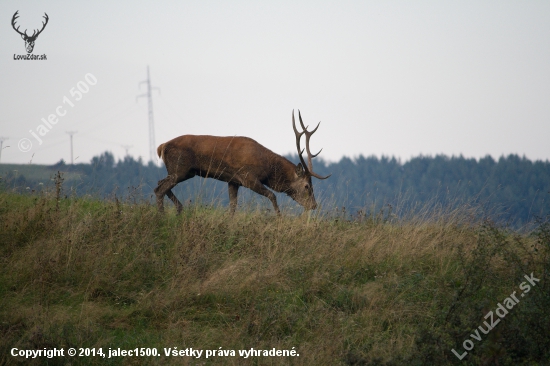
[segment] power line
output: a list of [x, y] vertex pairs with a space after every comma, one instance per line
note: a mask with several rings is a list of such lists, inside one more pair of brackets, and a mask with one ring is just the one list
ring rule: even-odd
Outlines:
[[79, 131], [66, 131], [66, 133], [70, 135], [70, 139], [71, 153], [71, 165], [74, 165], [73, 158], [73, 135], [77, 133]]
[[125, 156], [129, 156], [128, 150], [134, 146], [132, 145], [120, 145], [121, 147], [125, 149]]
[[160, 94], [160, 89], [156, 87], [152, 87], [150, 79], [149, 66], [147, 66], [147, 80], [140, 82], [139, 85], [146, 83], [147, 87], [147, 93], [145, 94], [139, 95], [135, 98], [137, 103], [137, 98], [145, 96], [148, 98], [148, 106], [149, 128], [149, 137], [150, 161], [155, 162], [154, 158], [155, 156], [155, 146], [154, 123], [153, 113], [152, 90], [154, 89], [158, 89]]

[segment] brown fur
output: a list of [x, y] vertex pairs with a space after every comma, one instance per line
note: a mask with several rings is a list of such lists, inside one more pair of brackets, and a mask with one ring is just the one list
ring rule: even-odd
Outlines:
[[228, 137], [183, 135], [158, 146], [157, 153], [164, 162], [168, 173], [167, 177], [159, 181], [155, 190], [159, 210], [163, 212], [163, 199], [166, 194], [175, 204], [179, 214], [183, 206], [171, 191], [175, 185], [195, 176], [207, 177], [227, 182], [229, 191], [231, 213], [235, 210], [237, 202], [237, 193], [240, 186], [244, 186], [270, 199], [277, 213], [279, 212], [275, 195], [266, 186], [277, 192], [283, 192], [287, 194], [307, 209], [315, 209], [316, 205], [311, 182], [311, 175], [305, 174], [302, 164], [295, 165], [285, 158], [264, 147], [254, 140], [246, 137]]
[[162, 143], [164, 144], [160, 144], [157, 149], [157, 153], [159, 158], [164, 161], [164, 145], [166, 144]]

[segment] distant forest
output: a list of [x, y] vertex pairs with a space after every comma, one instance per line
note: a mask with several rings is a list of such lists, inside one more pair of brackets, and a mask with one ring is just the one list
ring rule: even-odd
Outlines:
[[[494, 159], [488, 156], [480, 160], [440, 155], [434, 157], [420, 156], [403, 163], [393, 157], [359, 157], [352, 159], [345, 157], [335, 163], [327, 163], [321, 160], [315, 161], [315, 170], [320, 175], [333, 174], [329, 179], [323, 181], [312, 179], [317, 200], [325, 211], [343, 211], [352, 216], [361, 213], [371, 214], [379, 212], [408, 213], [435, 206], [478, 205], [486, 209], [487, 215], [516, 226], [532, 221], [536, 216], [544, 216], [550, 213], [550, 162], [534, 161], [514, 155]], [[60, 170], [65, 174], [64, 195], [91, 195], [106, 198], [117, 198], [129, 200], [152, 200], [157, 181], [166, 176], [166, 169], [128, 156], [117, 162], [112, 153], [106, 152], [93, 158], [89, 164], [66, 165], [63, 161], [46, 168], [53, 174]], [[227, 183], [196, 177], [178, 185], [173, 191], [184, 204], [191, 202], [209, 205], [216, 204], [228, 205]], [[5, 172], [0, 164], [0, 184], [7, 188], [25, 191], [39, 190], [53, 183], [14, 174], [12, 170]], [[268, 210], [271, 206], [268, 200], [242, 188], [239, 192], [239, 207], [256, 204]], [[277, 197], [283, 207], [295, 209], [296, 204], [280, 193]], [[286, 156], [291, 162], [298, 163], [298, 156]]]

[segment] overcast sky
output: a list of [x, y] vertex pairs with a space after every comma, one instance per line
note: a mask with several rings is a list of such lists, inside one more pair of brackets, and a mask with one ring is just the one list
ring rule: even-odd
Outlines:
[[[0, 136], [9, 137], [2, 150], [1, 163], [22, 163], [51, 164], [63, 159], [70, 161], [69, 131], [78, 131], [74, 136], [75, 163], [86, 162], [107, 149], [121, 159], [126, 151], [120, 145], [132, 145], [129, 154], [149, 161], [147, 98], [135, 99], [146, 90], [137, 84], [146, 79], [146, 65], [150, 66], [152, 84], [161, 90], [153, 96], [156, 145], [183, 134], [202, 134], [251, 137], [280, 155], [297, 151], [291, 124], [292, 109], [300, 109], [306, 125], [322, 124], [312, 139], [312, 150], [323, 148], [322, 157], [330, 161], [361, 155], [396, 156], [405, 161], [414, 156], [444, 154], [479, 158], [489, 154], [496, 158], [513, 153], [540, 160], [550, 160], [550, 1], [203, 1], [0, 1]], [[23, 39], [12, 29], [11, 18], [18, 9], [20, 31], [41, 28], [44, 12], [50, 17], [47, 26], [36, 40], [33, 55], [46, 55], [48, 60], [14, 60], [14, 56], [27, 54]], [[82, 82], [89, 73], [98, 80], [78, 101], [71, 88], [88, 90]], [[39, 126], [58, 110], [62, 116], [49, 128]], [[31, 131], [42, 139], [41, 145]]]

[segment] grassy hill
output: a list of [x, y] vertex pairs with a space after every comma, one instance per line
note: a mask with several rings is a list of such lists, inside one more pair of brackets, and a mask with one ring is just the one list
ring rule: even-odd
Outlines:
[[[451, 211], [439, 210], [403, 219], [381, 216], [359, 216], [352, 220], [337, 217], [299, 216], [276, 217], [268, 213], [242, 210], [232, 217], [224, 209], [189, 205], [179, 217], [172, 210], [161, 216], [150, 204], [63, 197], [56, 190], [26, 195], [0, 191], [0, 364], [64, 364], [303, 365], [438, 365], [455, 364], [544, 365], [550, 358], [550, 224], [541, 222], [531, 233], [519, 233], [496, 227], [489, 222], [474, 221], [475, 209], [465, 207]], [[469, 336], [514, 292], [521, 294], [520, 286], [531, 273], [539, 280], [488, 334], [479, 332], [480, 341]], [[72, 357], [26, 359], [10, 356], [11, 349], [48, 349], [53, 348], [101, 348], [107, 357]], [[156, 347], [160, 357], [109, 357], [109, 349], [128, 349]], [[296, 356], [239, 356], [239, 350], [295, 350]], [[165, 356], [165, 348], [203, 350], [202, 357]], [[468, 338], [474, 346], [460, 362], [451, 350], [463, 355]], [[206, 359], [206, 350], [216, 351]]]

